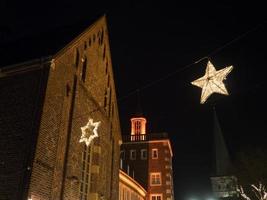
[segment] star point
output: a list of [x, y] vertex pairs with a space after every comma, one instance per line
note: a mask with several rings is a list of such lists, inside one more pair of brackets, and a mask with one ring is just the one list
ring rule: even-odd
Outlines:
[[79, 141], [80, 143], [85, 142], [86, 145], [89, 146], [93, 139], [97, 137], [99, 137], [97, 130], [101, 122], [100, 121], [98, 122], [93, 122], [93, 119], [89, 118], [87, 124], [85, 126], [81, 127], [82, 134], [80, 139]]
[[196, 86], [202, 88], [201, 98], [200, 103], [203, 104], [204, 104], [211, 94], [216, 93], [222, 94], [224, 95], [228, 95], [228, 92], [223, 82], [223, 80], [225, 80], [227, 75], [232, 71], [233, 67], [234, 66], [229, 66], [217, 71], [216, 70], [213, 64], [209, 61], [208, 61], [205, 74], [204, 76], [192, 82], [191, 83], [191, 84]]

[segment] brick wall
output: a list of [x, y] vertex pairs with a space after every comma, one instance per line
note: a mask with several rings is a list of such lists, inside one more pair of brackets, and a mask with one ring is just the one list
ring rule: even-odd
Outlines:
[[26, 198], [31, 170], [32, 160], [38, 134], [39, 124], [46, 85], [48, 69], [47, 65], [40, 60], [30, 64], [25, 64], [18, 66], [19, 70], [9, 67], [3, 69], [3, 73], [5, 76], [0, 79], [0, 160], [0, 200], [20, 200]]
[[[152, 186], [150, 180], [151, 182], [150, 176], [149, 178], [148, 197], [152, 194], [162, 194], [162, 198], [167, 200], [174, 199], [173, 187], [172, 180], [173, 175], [172, 168], [172, 153], [169, 145], [169, 141], [167, 140], [159, 140], [157, 141], [150, 141], [149, 146], [150, 151], [149, 162], [149, 173], [158, 172], [162, 173], [161, 174], [161, 185], [159, 186]], [[158, 159], [153, 159], [152, 156], [152, 149], [157, 149], [158, 151]]]
[[[121, 147], [121, 151], [124, 151], [125, 158], [123, 160], [123, 170], [126, 171], [127, 171], [128, 164], [130, 168], [130, 175], [132, 176], [133, 172], [135, 177], [134, 179], [146, 189], [147, 189], [148, 185], [148, 172], [149, 168], [148, 164], [149, 159], [148, 156], [149, 150], [149, 146], [148, 142], [131, 142], [133, 143], [122, 144]], [[141, 151], [142, 149], [146, 149], [147, 151], [147, 159], [141, 159]], [[131, 150], [135, 150], [136, 152], [136, 159], [132, 160], [130, 158], [130, 152]]]
[[96, 121], [102, 121], [98, 131], [99, 137], [94, 140], [91, 153], [92, 159], [90, 166], [90, 170], [91, 174], [90, 178], [92, 182], [89, 193], [90, 199], [98, 199], [101, 195], [108, 199], [117, 199], [118, 195], [119, 153], [120, 127], [112, 69], [111, 58], [109, 48], [108, 34], [105, 16], [90, 27], [76, 39], [54, 56], [54, 64], [50, 71], [48, 81], [36, 152], [34, 160], [32, 175], [29, 194], [36, 199], [78, 199], [82, 169], [82, 155], [84, 147], [84, 143], [79, 143], [81, 132], [81, 127], [86, 125], [89, 116]]
[[[154, 139], [156, 140], [140, 141], [127, 141], [121, 145], [121, 151], [124, 151], [123, 166], [124, 171], [127, 171], [128, 164], [130, 168], [130, 175], [132, 176], [134, 170], [134, 179], [139, 183], [147, 190], [147, 194], [146, 199], [150, 200], [150, 194], [158, 194], [162, 195], [162, 199], [170, 200], [174, 199], [173, 188], [173, 183], [172, 179], [173, 175], [172, 170], [172, 154], [170, 144], [168, 139]], [[160, 185], [151, 185], [150, 173], [161, 173], [161, 181]], [[147, 149], [147, 159], [143, 160], [141, 158], [141, 149]], [[158, 159], [152, 159], [152, 150], [157, 148], [158, 154]], [[130, 153], [131, 149], [136, 151], [136, 159], [130, 159]]]

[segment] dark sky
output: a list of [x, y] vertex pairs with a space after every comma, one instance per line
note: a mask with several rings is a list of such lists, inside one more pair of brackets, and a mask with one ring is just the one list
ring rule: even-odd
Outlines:
[[[10, 41], [30, 35], [37, 34], [45, 30], [54, 30], [66, 25], [80, 22], [107, 13], [113, 67], [116, 84], [121, 123], [123, 134], [129, 134], [130, 116], [135, 112], [137, 96], [135, 92], [138, 88], [144, 115], [148, 122], [148, 132], [169, 132], [172, 141], [174, 153], [174, 180], [176, 199], [188, 199], [194, 195], [204, 200], [210, 194], [209, 175], [211, 174], [212, 152], [212, 106], [215, 102], [217, 113], [225, 139], [232, 157], [246, 145], [262, 146], [266, 140], [266, 82], [265, 73], [267, 53], [267, 37], [266, 8], [262, 5], [253, 1], [249, 3], [207, 3], [203, 2], [199, 3], [188, 1], [175, 4], [167, 1], [139, 3], [135, 1], [123, 1], [115, 3], [109, 3], [94, 1], [56, 1], [49, 0], [41, 2], [33, 1], [1, 1], [1, 37]], [[190, 82], [204, 75], [207, 60], [205, 59], [196, 64], [194, 62], [208, 55], [217, 69], [231, 65], [235, 67], [224, 82], [231, 96], [213, 95], [205, 105], [199, 105], [201, 89], [191, 85]]]

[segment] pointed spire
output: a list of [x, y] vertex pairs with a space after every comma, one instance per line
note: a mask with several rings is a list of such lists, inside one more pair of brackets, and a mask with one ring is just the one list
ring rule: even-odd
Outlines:
[[214, 106], [213, 110], [214, 114], [214, 142], [215, 160], [215, 171], [216, 175], [226, 175], [230, 172], [229, 171], [231, 164], [228, 150], [224, 140], [223, 134], [217, 116], [216, 111]]
[[142, 117], [143, 115], [143, 111], [141, 105], [140, 92], [138, 88], [137, 91], [137, 101], [136, 108], [134, 116], [137, 117]]

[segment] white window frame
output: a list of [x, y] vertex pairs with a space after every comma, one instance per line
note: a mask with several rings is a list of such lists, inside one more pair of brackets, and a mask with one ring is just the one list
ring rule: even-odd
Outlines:
[[[147, 149], [141, 149], [141, 160], [147, 160], [147, 153]], [[146, 153], [145, 154], [146, 156], [144, 157], [143, 155], [145, 151]]]
[[[158, 154], [158, 149], [157, 148], [153, 148], [152, 151], [152, 159], [158, 159], [159, 155]], [[155, 157], [154, 158], [154, 153], [155, 151], [157, 156]]]
[[157, 197], [160, 197], [160, 200], [163, 200], [163, 195], [161, 194], [151, 194], [150, 196], [150, 200], [152, 200], [153, 197], [156, 197], [156, 200], [158, 200]]
[[[158, 186], [162, 185], [162, 179], [161, 172], [151, 172], [150, 175], [150, 185], [153, 186]], [[156, 176], [159, 176], [159, 183], [153, 183], [152, 179], [153, 181], [153, 177], [154, 175], [156, 179]]]
[[[136, 150], [130, 150], [130, 160], [136, 160]], [[132, 155], [134, 154], [132, 154], [134, 151], [135, 155], [134, 153], [135, 156], [133, 157]]]

